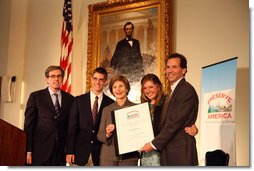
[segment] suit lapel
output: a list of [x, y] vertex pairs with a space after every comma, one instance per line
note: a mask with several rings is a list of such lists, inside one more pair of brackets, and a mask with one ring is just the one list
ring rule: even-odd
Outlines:
[[88, 112], [90, 120], [91, 120], [92, 123], [93, 120], [92, 113], [90, 95], [91, 97], [90, 93], [92, 93], [90, 91], [86, 94], [80, 99], [82, 104], [84, 105], [83, 109], [87, 108], [86, 109], [85, 111]]
[[106, 97], [105, 99], [105, 94], [103, 93], [102, 101], [99, 109], [98, 113], [102, 113], [102, 110], [106, 104], [106, 99], [105, 101]]
[[131, 47], [136, 48], [137, 46], [137, 40], [133, 39], [133, 46]]
[[90, 96], [91, 91], [90, 93], [89, 91], [88, 96], [85, 97], [88, 97], [84, 100], [87, 101], [89, 113], [91, 114], [91, 118], [92, 118], [92, 114], [91, 101], [91, 94]]
[[55, 114], [55, 110], [53, 102], [51, 98], [50, 93], [47, 87], [44, 91], [44, 95], [43, 99], [45, 99], [46, 103], [49, 108], [49, 109], [51, 112], [49, 113]]
[[171, 106], [172, 105], [173, 105], [175, 97], [177, 93], [177, 92], [180, 88], [186, 81], [184, 77], [177, 85], [170, 97], [168, 96], [170, 95], [167, 95], [165, 100], [163, 106], [161, 114], [160, 125], [159, 123], [160, 127], [159, 125], [160, 129], [162, 129], [160, 128], [164, 125], [166, 118], [170, 116], [171, 114], [172, 113], [168, 112], [168, 110]]
[[177, 92], [182, 85], [186, 82], [185, 78], [183, 78], [177, 85], [175, 89], [172, 94], [170, 99], [173, 99], [177, 93]]
[[61, 97], [62, 95], [61, 100], [61, 107], [59, 108], [61, 108], [60, 112], [61, 110], [60, 118], [63, 116], [64, 112], [66, 106], [69, 106], [65, 103], [67, 103], [67, 100], [65, 92], [64, 93], [61, 89]]
[[99, 120], [100, 120], [103, 108], [104, 108], [105, 105], [106, 107], [106, 99], [104, 94], [103, 92], [102, 101], [100, 107], [98, 111], [96, 119], [96, 124], [98, 121]]

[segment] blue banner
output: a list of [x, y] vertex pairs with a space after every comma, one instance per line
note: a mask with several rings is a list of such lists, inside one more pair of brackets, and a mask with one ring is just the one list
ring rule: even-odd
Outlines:
[[201, 120], [200, 143], [200, 164], [205, 166], [205, 153], [209, 151], [213, 151], [217, 149], [221, 149], [222, 150], [230, 155], [229, 166], [236, 166], [235, 153], [235, 97], [236, 77], [236, 73], [237, 57], [210, 65], [202, 68], [202, 85], [201, 108]]

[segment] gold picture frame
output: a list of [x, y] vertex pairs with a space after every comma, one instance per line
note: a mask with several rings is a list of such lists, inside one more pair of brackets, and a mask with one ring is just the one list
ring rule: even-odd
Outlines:
[[[124, 38], [123, 26], [127, 21], [131, 21], [135, 26], [133, 37], [137, 37], [139, 41], [145, 68], [145, 73], [152, 73], [157, 74], [165, 88], [167, 85], [165, 78], [165, 59], [166, 55], [172, 52], [174, 47], [173, 28], [173, 4], [172, 0], [112, 0], [104, 2], [89, 5], [88, 38], [87, 61], [87, 70], [86, 91], [89, 91], [91, 86], [90, 77], [94, 69], [99, 66], [104, 66], [107, 70], [111, 70], [108, 64], [113, 53], [116, 45], [119, 40]], [[131, 85], [131, 89], [134, 89], [136, 98], [129, 98], [130, 100], [138, 102], [139, 101], [138, 92], [140, 92], [140, 83]]]

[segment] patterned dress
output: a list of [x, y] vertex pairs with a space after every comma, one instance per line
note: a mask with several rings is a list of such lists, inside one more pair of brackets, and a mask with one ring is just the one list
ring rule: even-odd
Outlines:
[[[154, 150], [150, 152], [142, 152], [141, 161], [141, 166], [160, 166], [160, 155], [158, 151], [156, 150]], [[152, 124], [154, 124], [154, 113], [151, 113]], [[149, 104], [150, 110], [151, 112], [152, 110], [155, 106], [151, 104]]]

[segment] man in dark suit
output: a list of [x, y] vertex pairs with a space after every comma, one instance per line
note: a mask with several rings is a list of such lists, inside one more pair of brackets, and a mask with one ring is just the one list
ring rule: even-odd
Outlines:
[[129, 22], [127, 22], [124, 26], [124, 30], [126, 37], [117, 43], [117, 45], [114, 53], [111, 60], [110, 67], [114, 69], [116, 73], [124, 75], [132, 82], [133, 81], [135, 82], [140, 80], [142, 77], [144, 73], [142, 56], [140, 50], [140, 45], [138, 40], [133, 38], [132, 35], [134, 28], [134, 27], [133, 23]]
[[[100, 123], [101, 115], [103, 108], [114, 102], [114, 101], [103, 93], [103, 90], [107, 83], [107, 79], [108, 75], [106, 70], [101, 67], [97, 67], [93, 72], [91, 78], [91, 82], [92, 86], [91, 91], [82, 95], [75, 97], [74, 103], [73, 103], [70, 115], [69, 121], [67, 141], [67, 149], [66, 161], [71, 165], [78, 165], [80, 166], [89, 165], [99, 166], [100, 154], [102, 144], [97, 139], [97, 135]], [[96, 116], [93, 116], [93, 110], [94, 102], [96, 101], [95, 97], [98, 97], [97, 109]]]
[[185, 127], [189, 127], [194, 124], [197, 118], [199, 101], [198, 96], [195, 90], [192, 85], [187, 82], [184, 77], [187, 72], [187, 62], [186, 58], [182, 54], [175, 53], [168, 56], [166, 64], [166, 76], [170, 84], [171, 89], [171, 93], [167, 97], [163, 110], [161, 114], [160, 127], [158, 135], [149, 143], [146, 144], [139, 150], [148, 152], [154, 149], [161, 151], [160, 161], [162, 166], [189, 166], [198, 165], [198, 161], [195, 137], [188, 134], [184, 130]]
[[63, 81], [64, 74], [64, 70], [61, 69], [60, 66], [49, 66], [45, 72], [45, 79], [48, 85], [47, 89], [44, 89], [31, 93], [29, 98], [27, 104], [25, 112], [25, 118], [24, 129], [26, 133], [27, 137], [27, 156], [26, 160], [27, 164], [32, 165], [40, 166], [44, 165], [51, 166], [65, 166], [65, 150], [67, 129], [70, 109], [73, 102], [73, 96], [59, 89]]

